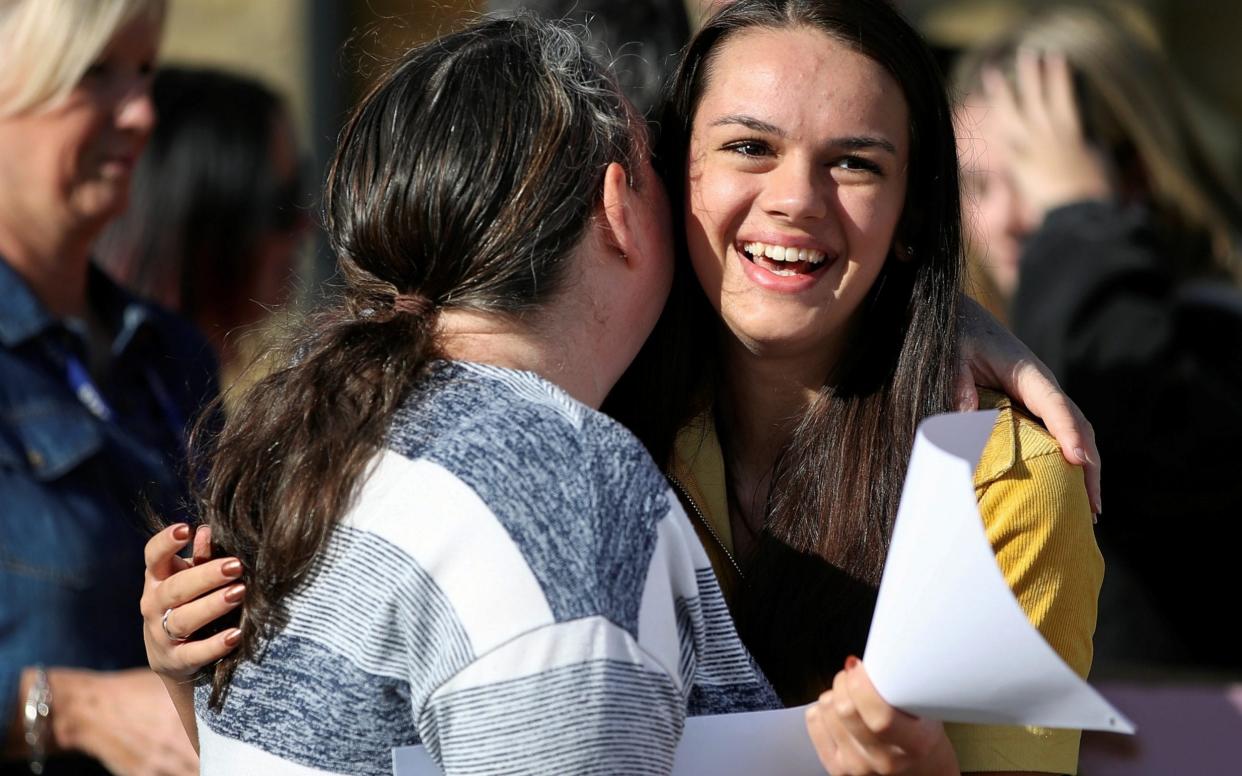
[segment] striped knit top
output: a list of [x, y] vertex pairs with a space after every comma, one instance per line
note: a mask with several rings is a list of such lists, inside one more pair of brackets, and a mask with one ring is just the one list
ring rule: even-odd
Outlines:
[[447, 773], [667, 773], [685, 716], [779, 707], [779, 701], [737, 638], [708, 559], [677, 499], [643, 447], [626, 429], [533, 374], [458, 362], [438, 364], [396, 416], [387, 442], [307, 584], [288, 601], [288, 622], [257, 659], [239, 667], [220, 713], [207, 709], [207, 686], [195, 690], [203, 774], [389, 774], [393, 747], [422, 742]]

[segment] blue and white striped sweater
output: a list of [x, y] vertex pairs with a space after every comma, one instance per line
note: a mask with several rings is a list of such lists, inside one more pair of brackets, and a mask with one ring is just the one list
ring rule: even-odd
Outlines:
[[628, 431], [535, 375], [473, 364], [447, 363], [438, 366], [395, 418], [386, 449], [375, 459], [354, 506], [336, 531], [309, 584], [288, 602], [289, 622], [257, 661], [239, 668], [221, 714], [206, 709], [206, 687], [196, 693], [204, 774], [390, 774], [392, 747], [423, 742], [448, 773], [661, 773], [669, 770], [685, 716], [777, 707], [778, 700], [737, 638], [705, 553], [668, 485], [639, 442]]

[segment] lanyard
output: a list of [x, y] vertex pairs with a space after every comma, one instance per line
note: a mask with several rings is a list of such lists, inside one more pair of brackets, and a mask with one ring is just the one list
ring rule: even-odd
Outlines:
[[109, 424], [115, 418], [115, 414], [99, 390], [91, 379], [89, 373], [80, 360], [74, 355], [64, 351], [62, 355], [65, 365], [66, 378], [70, 388], [83, 406], [100, 420]]
[[[90, 376], [89, 372], [77, 356], [65, 349], [58, 347], [54, 349], [61, 358], [64, 364], [66, 380], [70, 389], [84, 407], [103, 423], [112, 424], [116, 419], [116, 414]], [[158, 405], [168, 427], [179, 442], [184, 446], [186, 422], [183, 414], [168, 392], [163, 382], [149, 366], [143, 369], [144, 377]]]

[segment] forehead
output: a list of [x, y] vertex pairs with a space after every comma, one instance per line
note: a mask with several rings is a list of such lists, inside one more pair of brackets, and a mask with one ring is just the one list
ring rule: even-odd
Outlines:
[[696, 123], [723, 115], [741, 113], [768, 121], [789, 132], [880, 133], [900, 148], [905, 148], [907, 131], [907, 105], [900, 86], [880, 64], [819, 30], [802, 26], [782, 29], [752, 29], [736, 33], [720, 44], [714, 55], [695, 119]]

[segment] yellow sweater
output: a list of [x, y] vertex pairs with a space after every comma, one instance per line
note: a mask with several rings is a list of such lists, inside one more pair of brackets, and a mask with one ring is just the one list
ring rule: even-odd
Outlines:
[[[1001, 411], [976, 470], [974, 484], [987, 535], [1004, 576], [1031, 622], [1070, 667], [1085, 678], [1090, 668], [1098, 595], [1103, 575], [1103, 560], [1096, 545], [1082, 471], [1064, 461], [1057, 444], [1040, 424], [1014, 408], [1005, 396], [982, 390], [979, 404]], [[691, 516], [728, 600], [741, 580], [733, 561], [723, 459], [711, 417], [704, 415], [678, 434], [670, 478], [692, 504]], [[1067, 774], [1077, 773], [1079, 731], [948, 723], [946, 727], [963, 772], [998, 771], [1028, 771]]]

